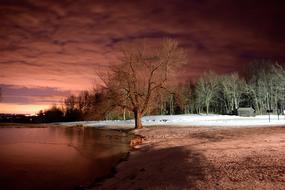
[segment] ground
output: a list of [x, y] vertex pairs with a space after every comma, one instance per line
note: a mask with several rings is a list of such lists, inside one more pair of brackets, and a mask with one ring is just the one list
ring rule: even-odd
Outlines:
[[285, 127], [189, 127], [155, 126], [133, 132], [146, 137], [146, 140], [134, 151], [132, 151], [128, 160], [121, 163], [117, 168], [117, 172], [114, 177], [106, 180], [99, 186], [93, 189], [121, 189], [152, 190], [215, 189], [285, 189]]

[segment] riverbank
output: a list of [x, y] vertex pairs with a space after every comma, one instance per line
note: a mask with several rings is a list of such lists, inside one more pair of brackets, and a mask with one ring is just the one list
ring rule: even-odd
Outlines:
[[118, 165], [117, 172], [113, 178], [107, 179], [99, 186], [92, 189], [152, 189], [156, 190], [165, 189], [169, 190], [174, 189], [277, 189], [284, 189], [285, 183], [285, 127], [248, 127], [240, 128], [218, 127], [169, 127], [151, 127], [133, 131], [133, 133], [144, 136], [143, 144], [136, 147], [137, 149], [131, 153], [128, 160]]

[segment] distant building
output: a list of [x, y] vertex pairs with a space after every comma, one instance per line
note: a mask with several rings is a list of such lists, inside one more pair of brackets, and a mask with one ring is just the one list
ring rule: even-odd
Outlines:
[[237, 109], [237, 112], [238, 116], [247, 117], [254, 117], [255, 115], [255, 110], [251, 107], [241, 107]]

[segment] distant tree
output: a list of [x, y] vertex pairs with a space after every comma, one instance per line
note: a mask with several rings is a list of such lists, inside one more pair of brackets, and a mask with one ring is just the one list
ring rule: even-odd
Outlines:
[[59, 108], [55, 105], [54, 105], [49, 109], [44, 111], [43, 115], [44, 117], [44, 121], [47, 122], [59, 122], [64, 120], [64, 112]]
[[[146, 49], [145, 46], [126, 49], [122, 51], [123, 56], [119, 65], [112, 67], [111, 72], [107, 79], [103, 79], [105, 83], [105, 86], [108, 90], [108, 98], [112, 106], [118, 106], [124, 109], [127, 109], [133, 112], [135, 119], [135, 128], [142, 128], [141, 118], [149, 109], [152, 104], [157, 103], [153, 101], [162, 90], [167, 90], [171, 78], [174, 79], [176, 73], [175, 70], [178, 66], [185, 63], [186, 59], [184, 51], [179, 47], [177, 42], [173, 40], [168, 39], [163, 41], [158, 49]], [[175, 80], [171, 80], [172, 83]]]
[[77, 106], [79, 111], [82, 113], [84, 113], [88, 110], [89, 102], [90, 94], [89, 92], [85, 90], [86, 91], [82, 91], [77, 98], [77, 100], [78, 106]]
[[73, 95], [72, 95], [68, 97], [64, 100], [64, 103], [67, 110], [72, 110], [76, 109], [77, 99], [77, 97]]
[[81, 118], [82, 113], [81, 110], [82, 102], [80, 102], [80, 96], [77, 97], [73, 95], [72, 95], [67, 98], [66, 98], [64, 102], [65, 112], [65, 120], [68, 121], [73, 121], [80, 120]]
[[253, 73], [251, 73], [251, 78], [249, 82], [249, 87], [250, 93], [253, 98], [254, 102], [254, 106], [258, 114], [262, 114], [266, 113], [266, 110], [273, 110], [277, 111], [278, 105], [280, 102], [284, 102], [285, 86], [285, 73], [284, 68], [280, 65], [269, 60], [262, 60], [260, 61], [255, 61], [251, 66]]
[[113, 108], [111, 104], [110, 105], [110, 100], [108, 99], [106, 90], [105, 89], [101, 89], [95, 90], [95, 89], [91, 92], [89, 92], [89, 95], [87, 100], [87, 104], [86, 108], [84, 112], [84, 118], [89, 119], [95, 120], [102, 119], [107, 119], [108, 115], [112, 110]]
[[192, 103], [191, 100], [191, 83], [189, 83], [177, 87], [176, 92], [175, 90], [176, 104], [179, 106], [181, 113], [188, 114], [190, 110], [190, 103]]
[[241, 79], [237, 73], [232, 73], [234, 74], [223, 75], [225, 76], [221, 77], [221, 88], [223, 97], [222, 97], [224, 100], [227, 113], [232, 112], [236, 112], [240, 104], [242, 95], [246, 92], [246, 88], [247, 86], [245, 80]]
[[[204, 73], [203, 75], [198, 81], [196, 85], [195, 91], [196, 97], [196, 105], [199, 107], [205, 107], [206, 109], [206, 114], [210, 113], [209, 112], [210, 104], [214, 102], [216, 95], [218, 87], [217, 79], [217, 75], [215, 73], [211, 72], [206, 72], [208, 73]], [[200, 109], [201, 108], [197, 109], [200, 110]]]

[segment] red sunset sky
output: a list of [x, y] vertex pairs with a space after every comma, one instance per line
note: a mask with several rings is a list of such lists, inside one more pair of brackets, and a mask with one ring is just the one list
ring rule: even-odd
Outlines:
[[127, 1], [109, 0], [102, 1], [86, 0], [0, 0], [0, 86], [2, 90], [3, 99], [0, 105], [0, 113], [34, 113], [55, 103], [60, 103], [64, 97], [82, 90], [90, 89], [100, 81], [95, 73], [104, 72], [109, 65], [117, 61], [119, 47], [123, 45], [144, 40], [151, 43], [155, 43], [166, 37], [176, 39], [187, 51], [189, 58], [189, 62], [185, 67], [187, 79], [196, 78], [207, 70], [213, 70], [219, 73], [224, 73], [240, 71], [251, 61], [255, 59], [271, 59], [285, 62], [285, 1], [279, 0], [184, 0], [171, 0]]

